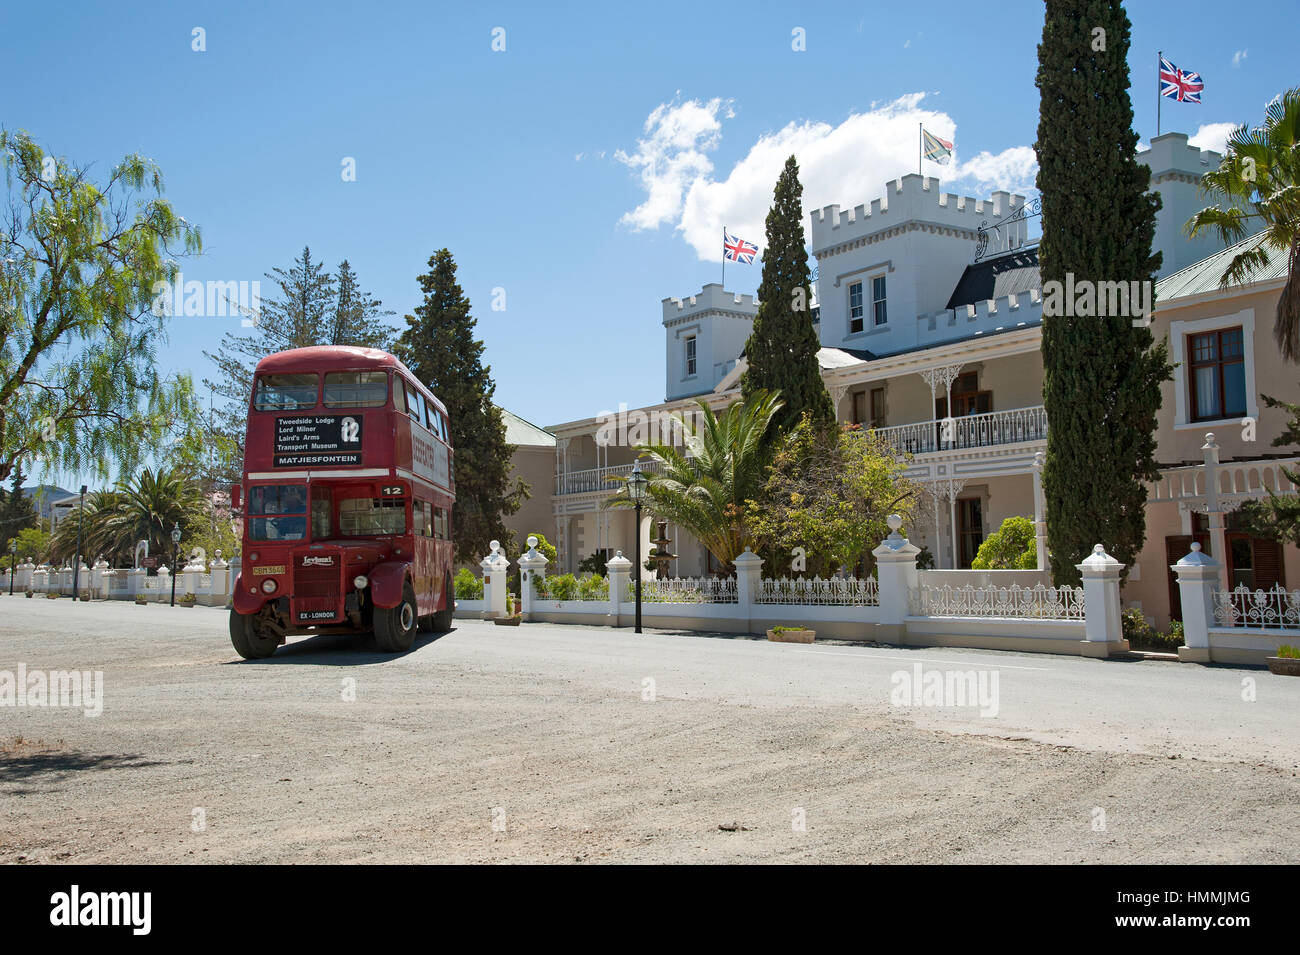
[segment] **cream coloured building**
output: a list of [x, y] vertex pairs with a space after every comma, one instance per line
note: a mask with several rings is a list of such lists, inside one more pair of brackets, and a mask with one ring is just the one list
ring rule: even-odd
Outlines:
[[[925, 490], [908, 536], [931, 551], [939, 568], [968, 567], [981, 541], [1009, 516], [1028, 515], [1045, 527], [1040, 493], [1036, 492], [1036, 457], [1047, 446], [1040, 348], [1042, 294], [1036, 247], [1029, 237], [1037, 206], [1004, 191], [983, 199], [940, 192], [937, 180], [910, 174], [887, 184], [883, 195], [846, 210], [834, 205], [811, 212], [808, 236], [817, 265], [816, 298], [821, 370], [839, 419], [873, 427], [910, 457], [909, 473]], [[1238, 488], [1232, 501], [1280, 487], [1276, 449], [1269, 447], [1285, 416], [1259, 409], [1258, 392], [1295, 397], [1295, 371], [1282, 366], [1271, 343], [1272, 313], [1283, 278], [1269, 275], [1243, 289], [1210, 290], [1221, 245], [1184, 236], [1181, 225], [1204, 203], [1198, 193], [1199, 177], [1222, 161], [1220, 154], [1191, 147], [1182, 133], [1159, 137], [1138, 158], [1152, 170], [1152, 188], [1163, 194], [1155, 241], [1164, 258], [1152, 329], [1170, 336], [1171, 355], [1184, 362], [1165, 390], [1158, 457], [1168, 478], [1153, 486], [1147, 545], [1126, 589], [1126, 599], [1163, 625], [1171, 614], [1168, 557], [1202, 533], [1194, 480], [1188, 484], [1187, 462], [1201, 460], [1205, 431], [1214, 430]], [[758, 305], [713, 283], [690, 297], [664, 299], [666, 401], [649, 409], [613, 409], [616, 439], [610, 442], [610, 414], [555, 425], [553, 517], [561, 571], [573, 570], [590, 553], [633, 552], [633, 515], [600, 509], [600, 502], [612, 492], [608, 477], [625, 475], [632, 466], [638, 429], [702, 400], [719, 409], [738, 397], [744, 347]], [[1247, 541], [1227, 530], [1219, 548], [1236, 548], [1235, 579], [1267, 583], [1279, 573], [1300, 583], [1294, 550]], [[1191, 380], [1210, 381], [1208, 358], [1191, 371], [1190, 350], [1204, 357], [1209, 331], [1240, 328], [1243, 371], [1213, 372], [1231, 391], [1217, 407]], [[700, 545], [670, 526], [679, 576], [721, 571]], [[1253, 442], [1241, 441], [1243, 417], [1257, 421]], [[653, 534], [648, 516], [639, 530], [644, 553]], [[1214, 340], [1232, 350], [1236, 337]]]

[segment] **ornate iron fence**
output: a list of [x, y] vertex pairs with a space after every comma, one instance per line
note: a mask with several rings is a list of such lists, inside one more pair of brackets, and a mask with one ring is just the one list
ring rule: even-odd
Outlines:
[[[654, 579], [642, 581], [642, 602], [661, 603], [715, 603], [730, 604], [738, 602], [737, 583], [735, 578], [702, 577], [698, 578]], [[628, 599], [632, 599], [635, 585], [634, 581], [629, 584]]]
[[1050, 588], [1041, 583], [1033, 587], [1010, 586], [954, 587], [947, 585], [939, 587], [922, 586], [910, 593], [911, 614], [918, 616], [962, 616], [1073, 620], [1083, 620], [1086, 616], [1083, 589], [1070, 587]]
[[759, 581], [755, 602], [761, 604], [855, 606], [879, 606], [878, 580], [870, 577], [860, 579], [855, 577], [822, 579], [818, 576], [813, 578], [796, 578], [764, 579]]
[[1254, 628], [1300, 629], [1300, 590], [1287, 591], [1277, 584], [1270, 590], [1251, 590], [1243, 584], [1231, 591], [1216, 591], [1213, 596], [1215, 621], [1219, 626]]

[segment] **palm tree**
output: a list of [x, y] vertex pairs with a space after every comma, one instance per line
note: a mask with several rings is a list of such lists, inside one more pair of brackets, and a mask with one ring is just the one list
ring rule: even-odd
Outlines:
[[85, 500], [84, 510], [79, 507], [60, 522], [50, 543], [50, 559], [60, 561], [71, 559], [76, 553], [79, 530], [82, 538], [81, 556], [89, 563], [101, 555], [114, 566], [119, 566], [130, 556], [132, 541], [123, 539], [112, 526], [121, 503], [121, 495], [116, 491], [101, 491], [90, 492]]
[[[766, 458], [764, 438], [774, 418], [783, 406], [778, 394], [760, 390], [716, 415], [704, 401], [696, 401], [700, 411], [698, 427], [681, 415], [673, 416], [684, 437], [689, 456], [673, 444], [650, 443], [638, 445], [636, 450], [658, 464], [658, 471], [648, 473], [646, 510], [656, 518], [672, 522], [699, 540], [723, 566], [729, 566], [751, 540], [745, 524], [745, 503], [760, 492]], [[635, 507], [624, 488], [603, 503], [605, 507], [624, 509]]]
[[120, 480], [115, 491], [121, 497], [114, 514], [108, 523], [108, 528], [116, 540], [126, 542], [128, 548], [140, 540], [148, 540], [151, 554], [167, 557], [173, 548], [170, 536], [174, 524], [180, 524], [184, 529], [191, 525], [203, 505], [203, 496], [198, 485], [176, 468], [160, 469], [155, 472], [145, 468], [137, 477]]
[[1258, 234], [1261, 240], [1235, 253], [1220, 278], [1220, 287], [1246, 282], [1268, 264], [1271, 253], [1286, 252], [1288, 264], [1287, 279], [1278, 302], [1273, 332], [1282, 353], [1290, 361], [1300, 360], [1300, 88], [1292, 88], [1273, 100], [1267, 107], [1265, 125], [1252, 129], [1244, 124], [1234, 129], [1227, 142], [1227, 155], [1219, 168], [1202, 176], [1201, 193], [1214, 196], [1219, 202], [1195, 214], [1187, 224], [1188, 235], [1215, 232], [1229, 247]]

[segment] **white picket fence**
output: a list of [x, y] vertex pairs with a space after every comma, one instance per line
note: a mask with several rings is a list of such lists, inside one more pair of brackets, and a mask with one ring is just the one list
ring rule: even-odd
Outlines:
[[[642, 579], [641, 614], [646, 627], [759, 634], [775, 626], [805, 626], [826, 637], [915, 645], [971, 646], [1103, 656], [1125, 649], [1120, 624], [1119, 582], [1122, 566], [1098, 547], [1080, 566], [1084, 587], [1000, 586], [987, 584], [988, 572], [967, 572], [982, 585], [951, 586], [955, 571], [944, 571], [943, 585], [928, 584], [914, 562], [920, 550], [901, 536], [891, 517], [893, 532], [876, 550], [876, 578], [762, 578], [762, 559], [748, 550], [735, 560], [736, 576], [721, 578]], [[572, 624], [629, 625], [636, 611], [632, 563], [619, 553], [607, 563], [608, 599], [555, 599], [551, 590], [533, 583], [545, 572], [546, 558], [531, 551], [519, 559], [523, 587], [519, 609], [525, 620]], [[506, 614], [505, 592], [509, 579], [509, 563], [498, 546], [483, 562], [484, 600], [456, 602], [459, 616], [494, 617]]]
[[[73, 595], [74, 580], [77, 590], [93, 599], [112, 600], [134, 600], [141, 595], [150, 602], [170, 601], [173, 590], [172, 574], [168, 567], [162, 565], [153, 577], [143, 568], [114, 569], [104, 561], [98, 561], [92, 566], [81, 564], [76, 576], [71, 566], [57, 567], [26, 562], [18, 565], [16, 570], [0, 572], [0, 585], [7, 594], [11, 586], [15, 593]], [[209, 563], [195, 557], [176, 574], [175, 593], [178, 598], [189, 594], [194, 595], [196, 603], [209, 606], [225, 606], [230, 598], [232, 585], [239, 572], [239, 557], [228, 563], [219, 554]]]

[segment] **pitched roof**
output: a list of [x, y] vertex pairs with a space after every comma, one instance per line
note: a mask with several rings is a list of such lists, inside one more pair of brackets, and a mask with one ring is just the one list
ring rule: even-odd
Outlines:
[[[1220, 290], [1220, 278], [1232, 258], [1241, 252], [1263, 245], [1265, 233], [1261, 232], [1255, 235], [1170, 274], [1157, 282], [1155, 291], [1157, 302], [1162, 303], [1175, 299]], [[1268, 257], [1268, 264], [1253, 275], [1246, 283], [1232, 281], [1228, 287], [1237, 287], [1286, 277], [1288, 267], [1286, 250], [1264, 246], [1265, 252]]]
[[945, 308], [950, 309], [1041, 288], [1041, 280], [1037, 246], [990, 258], [967, 266], [957, 284]]
[[516, 415], [504, 408], [500, 408], [501, 414], [506, 427], [506, 441], [510, 444], [520, 446], [537, 446], [554, 447], [556, 443], [556, 437], [548, 431]]

